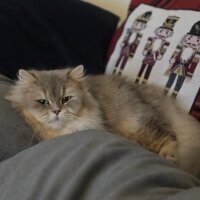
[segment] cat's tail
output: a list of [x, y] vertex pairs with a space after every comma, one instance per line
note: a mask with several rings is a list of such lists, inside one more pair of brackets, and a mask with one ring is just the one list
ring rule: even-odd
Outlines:
[[188, 172], [199, 178], [200, 178], [200, 123], [198, 122], [192, 117], [182, 112], [175, 113], [172, 120], [173, 120], [173, 125], [177, 134], [178, 144], [178, 163], [179, 165], [183, 170]]

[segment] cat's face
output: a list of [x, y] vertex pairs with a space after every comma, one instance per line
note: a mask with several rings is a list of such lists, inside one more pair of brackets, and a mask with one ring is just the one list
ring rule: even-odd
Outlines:
[[81, 86], [80, 81], [83, 77], [83, 68], [79, 67], [69, 72], [69, 70], [43, 71], [40, 72], [36, 71], [26, 71], [22, 70], [19, 72], [18, 93], [15, 100], [19, 102], [18, 106], [22, 111], [27, 113], [33, 117], [47, 128], [60, 129], [64, 126], [69, 122], [77, 117], [84, 104], [84, 97], [83, 89]]

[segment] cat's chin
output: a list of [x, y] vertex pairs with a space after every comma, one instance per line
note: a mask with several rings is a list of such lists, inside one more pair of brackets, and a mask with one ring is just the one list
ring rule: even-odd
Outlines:
[[63, 124], [59, 123], [51, 123], [50, 125], [49, 123], [47, 127], [51, 129], [61, 129], [63, 126]]
[[50, 120], [48, 123], [47, 127], [53, 129], [61, 129], [64, 125], [63, 119], [62, 121], [61, 119], [56, 117], [56, 118]]

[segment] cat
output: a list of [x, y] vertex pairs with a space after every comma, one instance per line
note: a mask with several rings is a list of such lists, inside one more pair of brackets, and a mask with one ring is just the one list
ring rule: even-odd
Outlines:
[[165, 158], [174, 162], [182, 169], [200, 178], [200, 126], [198, 122], [184, 111], [171, 99], [165, 96], [160, 88], [152, 85], [137, 85], [123, 77], [112, 75], [84, 75], [84, 68], [81, 64], [79, 67], [45, 71], [29, 70], [19, 70], [18, 80], [11, 88], [6, 98], [11, 101], [12, 104], [30, 125], [33, 129], [35, 133], [43, 139], [46, 139], [67, 134], [71, 134], [77, 131], [89, 129], [100, 129], [109, 131], [123, 136], [142, 145], [149, 150], [154, 152]]

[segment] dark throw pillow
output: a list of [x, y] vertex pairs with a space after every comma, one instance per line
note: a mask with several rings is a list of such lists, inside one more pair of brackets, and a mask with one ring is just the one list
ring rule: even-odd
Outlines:
[[74, 66], [80, 64], [86, 65], [87, 73], [99, 74], [97, 73], [103, 73], [105, 68], [105, 55], [108, 45], [117, 25], [118, 17], [108, 12], [90, 4], [81, 1], [67, 0], [2, 0], [0, 3], [0, 24], [1, 28], [0, 35], [0, 73], [2, 73], [10, 78], [15, 78], [19, 68], [52, 69], [65, 66]]

